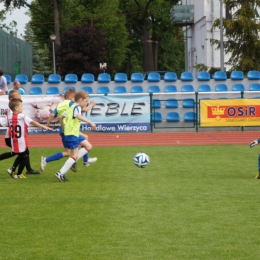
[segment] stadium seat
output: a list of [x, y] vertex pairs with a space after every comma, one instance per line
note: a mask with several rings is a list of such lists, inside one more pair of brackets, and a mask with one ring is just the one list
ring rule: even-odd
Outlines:
[[247, 75], [248, 80], [259, 80], [260, 78], [260, 72], [256, 70], [252, 70], [248, 72]]
[[168, 113], [167, 113], [166, 117], [166, 121], [169, 122], [178, 122], [180, 121], [180, 117], [178, 112], [170, 112]]
[[223, 92], [228, 91], [228, 86], [225, 84], [217, 84], [215, 87], [215, 91], [218, 92]]
[[84, 83], [93, 83], [94, 81], [94, 75], [91, 73], [84, 73], [81, 77], [81, 82]]
[[249, 85], [249, 91], [260, 91], [260, 83], [253, 83]]
[[51, 84], [56, 84], [61, 82], [61, 76], [58, 74], [50, 74], [48, 78], [48, 83]]
[[232, 71], [230, 75], [230, 78], [233, 80], [243, 80], [244, 79], [244, 75], [242, 71]]
[[22, 84], [26, 84], [28, 82], [28, 78], [27, 75], [23, 74], [19, 74], [15, 76], [15, 80], [13, 81], [19, 81], [21, 85]]
[[232, 87], [232, 91], [245, 91], [245, 86], [243, 84], [237, 83], [239, 84], [233, 84]]
[[115, 86], [114, 91], [115, 94], [123, 94], [127, 93], [127, 91], [125, 87], [126, 86]]
[[185, 108], [194, 108], [195, 106], [195, 100], [191, 98], [185, 98], [182, 102], [182, 107]]
[[89, 93], [89, 94], [93, 94], [93, 90], [92, 87], [88, 86], [84, 86], [80, 89], [82, 90]]
[[47, 88], [46, 93], [48, 95], [53, 95], [60, 94], [59, 89], [59, 88], [55, 86], [51, 86]]
[[160, 109], [161, 107], [161, 101], [158, 99], [153, 99], [152, 102], [152, 108], [155, 109]]
[[76, 74], [72, 73], [68, 74], [66, 74], [65, 77], [64, 82], [67, 83], [77, 83], [78, 81], [78, 76]]
[[144, 91], [143, 92], [143, 87], [141, 86], [132, 86], [130, 92], [133, 93], [143, 93]]
[[226, 72], [222, 71], [216, 71], [213, 76], [213, 79], [217, 81], [220, 81], [227, 80], [227, 76]]
[[136, 73], [132, 73], [131, 77], [131, 81], [134, 82], [143, 82], [144, 81], [144, 77], [142, 73], [138, 72], [134, 72]]
[[31, 83], [34, 84], [43, 84], [45, 80], [44, 77], [44, 75], [40, 74], [34, 74], [31, 79]]
[[164, 92], [167, 93], [173, 92], [177, 92], [177, 87], [174, 85], [166, 85], [164, 89]]
[[109, 94], [110, 93], [110, 89], [106, 86], [99, 86], [97, 90], [97, 94]]
[[198, 91], [199, 92], [211, 92], [211, 88], [210, 85], [206, 84], [201, 84], [200, 86], [199, 84]]
[[153, 113], [152, 114], [152, 121], [155, 122], [162, 122], [162, 116], [160, 112], [155, 112]]
[[98, 82], [101, 83], [109, 83], [111, 81], [111, 77], [110, 74], [106, 73], [100, 73], [98, 76]]
[[185, 84], [187, 85], [183, 85], [181, 89], [181, 92], [194, 92], [194, 88], [193, 85]]
[[198, 81], [209, 81], [210, 80], [210, 76], [209, 72], [205, 71], [200, 71], [197, 76]]
[[64, 95], [66, 91], [70, 89], [72, 89], [76, 91], [75, 87], [71, 86], [68, 86], [63, 89], [63, 93]]
[[29, 95], [42, 95], [43, 94], [42, 89], [41, 87], [35, 86], [36, 87], [31, 87], [29, 91]]
[[177, 81], [177, 76], [175, 72], [166, 72], [164, 75], [164, 81], [168, 82], [172, 82]]
[[127, 80], [127, 76], [126, 73], [116, 73], [114, 79], [115, 82], [118, 83], [123, 83], [127, 82], [128, 78]]
[[186, 112], [184, 115], [184, 121], [187, 122], [195, 122], [196, 120], [196, 113], [194, 112]]
[[193, 81], [194, 77], [192, 73], [193, 72], [182, 72], [181, 75], [181, 79], [180, 77], [181, 81]]
[[149, 73], [147, 78], [148, 82], [159, 82], [161, 78], [160, 74], [157, 72], [151, 72]]
[[165, 107], [168, 108], [178, 108], [178, 100], [177, 100], [174, 98], [170, 98], [166, 100], [165, 103]]
[[11, 81], [12, 82], [11, 76], [8, 74], [3, 74], [3, 75], [6, 79], [8, 85]]
[[160, 87], [157, 85], [151, 85], [149, 86], [148, 87], [147, 92], [150, 93], [160, 93], [161, 91], [160, 92]]

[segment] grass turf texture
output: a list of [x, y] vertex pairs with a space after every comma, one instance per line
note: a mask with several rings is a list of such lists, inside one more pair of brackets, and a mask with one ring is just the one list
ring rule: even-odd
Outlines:
[[[64, 163], [65, 159], [48, 164], [44, 173], [37, 175], [27, 175], [27, 179], [11, 179], [5, 171], [13, 162], [12, 158], [1, 162], [0, 189], [1, 212], [0, 217], [1, 230], [0, 235], [1, 244], [0, 259], [89, 259], [114, 259], [156, 259], [169, 260], [206, 259], [258, 259], [260, 252], [259, 198], [260, 180], [256, 180], [258, 149], [251, 149], [247, 146], [224, 145], [220, 146], [114, 147], [94, 148], [90, 157], [98, 156], [98, 162], [87, 168], [82, 167], [82, 159], [78, 164], [78, 173], [68, 172], [69, 183], [61, 183], [53, 176]], [[48, 155], [60, 151], [59, 149], [30, 149], [33, 169], [39, 169], [40, 155]], [[150, 165], [142, 170], [133, 164], [133, 156], [139, 152], [146, 152], [150, 157]], [[1, 148], [1, 152], [9, 150]]]

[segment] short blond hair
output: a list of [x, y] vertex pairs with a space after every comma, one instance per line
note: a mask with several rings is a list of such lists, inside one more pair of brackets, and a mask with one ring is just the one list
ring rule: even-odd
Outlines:
[[17, 107], [20, 103], [24, 102], [22, 100], [17, 98], [14, 98], [10, 100], [9, 103], [9, 107], [14, 113], [15, 107]]
[[89, 94], [86, 92], [82, 90], [80, 91], [78, 91], [75, 95], [75, 102], [77, 102], [80, 98], [85, 99], [89, 98]]
[[19, 90], [11, 90], [9, 93], [9, 97], [8, 95], [9, 100], [13, 99], [14, 98], [21, 98], [21, 94]]

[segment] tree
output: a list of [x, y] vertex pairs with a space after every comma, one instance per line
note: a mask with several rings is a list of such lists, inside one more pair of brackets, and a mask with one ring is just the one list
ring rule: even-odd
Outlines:
[[[260, 44], [259, 37], [260, 25], [256, 17], [256, 13], [255, 8], [260, 6], [260, 0], [244, 0], [240, 1], [234, 0], [224, 0], [223, 2], [233, 11], [232, 19], [225, 19], [223, 18], [224, 36], [226, 40], [223, 43], [225, 53], [231, 55], [229, 60], [224, 64], [232, 66], [231, 67], [230, 71], [237, 70], [242, 70], [245, 74], [249, 71], [255, 69], [260, 70], [260, 64], [259, 60], [260, 56]], [[214, 22], [213, 28], [220, 28], [220, 20], [218, 19]], [[217, 48], [220, 48], [220, 41], [215, 39], [210, 42], [217, 45]]]
[[99, 31], [95, 30], [94, 28], [89, 25], [83, 25], [81, 26], [75, 26], [71, 27], [66, 31], [62, 37], [62, 42], [61, 46], [57, 50], [57, 65], [59, 73], [64, 76], [68, 73], [75, 73], [80, 78], [83, 73], [88, 72], [92, 73], [97, 76], [100, 71], [99, 68], [99, 63], [103, 62], [105, 55], [110, 51], [105, 47], [106, 41], [105, 35]]
[[17, 27], [17, 23], [16, 21], [12, 21], [12, 22], [8, 24], [10, 25], [5, 24], [4, 22], [6, 18], [6, 13], [4, 10], [0, 11], [0, 29], [1, 29], [12, 35], [17, 37], [18, 31], [16, 27]]

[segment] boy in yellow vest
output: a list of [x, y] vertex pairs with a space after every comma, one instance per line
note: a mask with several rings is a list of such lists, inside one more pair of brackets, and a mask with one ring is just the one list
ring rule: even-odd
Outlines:
[[[96, 128], [96, 124], [81, 115], [82, 110], [86, 105], [89, 99], [89, 94], [84, 91], [80, 91], [75, 94], [75, 103], [60, 117], [65, 117], [63, 121], [62, 121], [64, 133], [64, 147], [71, 150], [72, 154], [71, 157], [67, 160], [63, 166], [54, 176], [61, 182], [65, 182], [66, 180], [65, 173], [71, 168], [74, 163], [86, 154], [93, 148], [89, 141], [85, 139], [83, 141], [80, 135], [80, 125], [81, 121], [85, 122], [90, 124], [93, 130], [97, 129]], [[79, 150], [78, 147], [80, 144], [81, 148]]]

